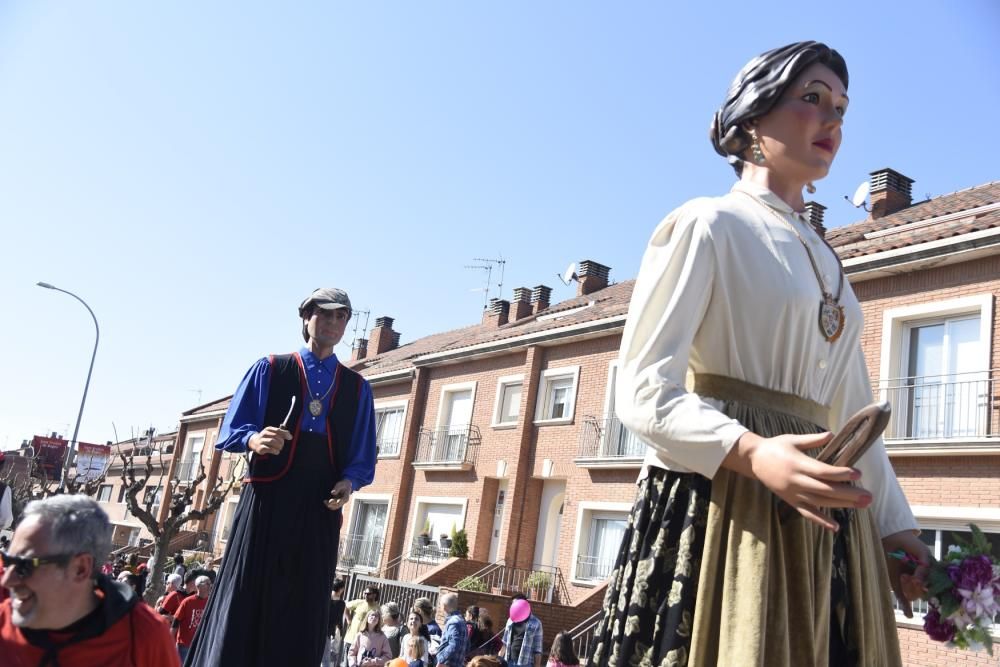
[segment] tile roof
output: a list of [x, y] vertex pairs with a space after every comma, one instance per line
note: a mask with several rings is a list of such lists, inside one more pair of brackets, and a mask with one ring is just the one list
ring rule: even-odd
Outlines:
[[635, 280], [615, 284], [589, 294], [572, 298], [551, 306], [537, 315], [530, 316], [498, 327], [488, 324], [479, 324], [427, 336], [379, 355], [370, 357], [350, 365], [367, 377], [413, 367], [413, 360], [423, 355], [468, 347], [561, 328], [626, 314]]
[[893, 214], [874, 220], [870, 218], [847, 226], [832, 229], [825, 235], [842, 259], [848, 259], [991, 228], [1000, 228], [1000, 209], [994, 210], [923, 226], [917, 225], [873, 238], [865, 238], [866, 233], [883, 232], [915, 223], [962, 212], [1000, 202], [1000, 180], [919, 202]]

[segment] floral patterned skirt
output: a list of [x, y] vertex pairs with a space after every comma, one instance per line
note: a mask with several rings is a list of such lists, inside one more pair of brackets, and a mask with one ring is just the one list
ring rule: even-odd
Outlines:
[[[884, 556], [868, 510], [835, 512], [842, 529], [833, 535], [798, 516], [782, 520], [776, 497], [758, 482], [720, 469], [712, 480], [696, 474], [652, 468], [642, 480], [605, 597], [605, 615], [597, 630], [589, 664], [594, 666], [667, 667], [803, 667], [897, 667], [901, 664]], [[723, 410], [758, 434], [813, 433], [820, 428], [796, 417], [728, 401]]]

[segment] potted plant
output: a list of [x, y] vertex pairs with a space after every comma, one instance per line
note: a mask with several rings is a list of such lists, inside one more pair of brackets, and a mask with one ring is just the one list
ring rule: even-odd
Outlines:
[[470, 575], [458, 581], [455, 585], [455, 589], [477, 592], [488, 592], [488, 587], [480, 578]]
[[449, 552], [449, 556], [459, 558], [468, 558], [468, 543], [466, 531], [463, 529], [456, 529], [453, 527], [452, 531], [450, 548]]
[[525, 585], [528, 589], [532, 598], [539, 601], [544, 601], [551, 586], [553, 580], [551, 574], [545, 572], [535, 571], [530, 574], [525, 581]]
[[443, 533], [439, 537], [439, 543], [442, 549], [449, 550], [452, 544], [452, 541], [447, 534]]
[[419, 543], [424, 547], [429, 546], [430, 542], [430, 536], [431, 526], [429, 521], [425, 521], [424, 527], [418, 536]]

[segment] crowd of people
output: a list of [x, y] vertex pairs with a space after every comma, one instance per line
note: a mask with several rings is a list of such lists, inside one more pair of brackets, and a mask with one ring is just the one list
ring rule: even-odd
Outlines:
[[365, 587], [361, 598], [348, 601], [343, 600], [345, 582], [337, 579], [334, 583], [330, 602], [329, 635], [322, 667], [502, 667], [541, 667], [544, 660], [547, 667], [568, 667], [580, 664], [570, 634], [561, 631], [555, 636], [546, 660], [543, 648], [543, 625], [533, 612], [526, 597], [518, 593], [512, 598], [509, 615], [503, 628], [497, 632], [488, 610], [477, 606], [468, 606], [463, 613], [459, 606], [459, 595], [452, 591], [439, 595], [437, 609], [427, 597], [416, 598], [404, 618], [399, 604], [391, 600], [380, 604], [380, 590], [373, 586]]

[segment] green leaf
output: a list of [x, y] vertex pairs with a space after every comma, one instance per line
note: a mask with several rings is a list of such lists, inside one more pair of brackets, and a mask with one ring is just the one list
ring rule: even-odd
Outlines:
[[991, 552], [992, 546], [981, 530], [977, 525], [970, 523], [969, 525], [970, 529], [973, 534], [973, 546], [979, 554], [988, 554]]
[[947, 595], [940, 598], [940, 613], [942, 617], [949, 617], [959, 609], [960, 604], [958, 600], [949, 595]]
[[932, 568], [928, 578], [928, 594], [932, 597], [941, 597], [950, 592], [953, 586], [953, 583], [944, 568]]

